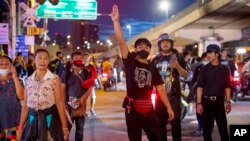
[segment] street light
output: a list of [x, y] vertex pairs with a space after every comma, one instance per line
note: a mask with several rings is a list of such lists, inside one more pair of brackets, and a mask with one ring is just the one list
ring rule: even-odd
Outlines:
[[70, 39], [72, 37], [69, 35], [68, 34], [67, 39]]
[[169, 12], [170, 4], [168, 1], [163, 1], [160, 3], [160, 7], [162, 10], [166, 10], [166, 19], [168, 19]]
[[107, 42], [109, 48], [110, 50], [110, 46], [111, 47], [113, 43], [108, 39], [106, 42]]
[[131, 25], [127, 25], [126, 28], [128, 29], [129, 33], [129, 38], [131, 38], [131, 35], [132, 29]]
[[109, 44], [112, 42], [108, 39], [106, 42]]
[[68, 55], [66, 57], [67, 59], [71, 59], [69, 58], [72, 56]]
[[90, 49], [90, 43], [87, 43], [87, 49]]

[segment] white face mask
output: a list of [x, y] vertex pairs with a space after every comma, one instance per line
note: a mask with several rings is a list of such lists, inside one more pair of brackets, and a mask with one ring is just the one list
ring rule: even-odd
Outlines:
[[5, 76], [7, 76], [10, 72], [10, 70], [8, 69], [0, 69], [0, 75]]
[[204, 65], [206, 65], [210, 62], [208, 61], [202, 61], [203, 66]]

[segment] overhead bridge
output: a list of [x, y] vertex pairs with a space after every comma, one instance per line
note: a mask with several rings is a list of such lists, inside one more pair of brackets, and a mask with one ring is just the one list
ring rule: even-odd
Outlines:
[[[200, 37], [212, 36], [213, 32], [219, 35], [223, 38], [222, 42], [226, 42], [230, 41], [239, 40], [242, 38], [242, 29], [250, 27], [250, 0], [197, 0], [197, 2], [192, 5], [184, 10], [180, 12], [174, 17], [168, 20], [160, 25], [150, 29], [136, 36], [127, 42], [128, 46], [132, 48], [135, 41], [139, 38], [145, 37], [149, 39], [152, 43], [154, 47], [151, 55], [157, 54], [157, 39], [160, 34], [165, 33], [170, 33], [174, 36], [175, 42], [175, 48], [181, 51], [185, 46], [191, 44], [198, 43], [199, 53], [200, 55], [204, 50], [204, 44]], [[111, 49], [102, 55], [111, 57], [119, 54], [118, 46]]]

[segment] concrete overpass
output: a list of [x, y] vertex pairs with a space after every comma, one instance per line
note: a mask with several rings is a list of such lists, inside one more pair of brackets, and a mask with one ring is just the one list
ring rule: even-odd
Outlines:
[[[221, 42], [225, 42], [235, 40], [240, 40], [242, 37], [242, 29], [250, 26], [250, 0], [208, 0], [204, 2], [204, 0], [197, 0], [197, 2], [192, 5], [181, 12], [173, 18], [170, 19], [158, 26], [150, 29], [146, 31], [135, 37], [127, 42], [132, 49], [134, 43], [138, 38], [145, 37], [149, 39], [152, 43], [154, 47], [151, 55], [157, 53], [157, 46], [156, 48], [157, 37], [161, 34], [166, 32], [170, 33], [174, 36], [175, 40], [175, 47], [180, 50], [187, 45], [195, 43], [199, 43], [198, 47], [200, 54], [204, 49], [204, 45], [201, 37], [213, 36], [213, 33], [218, 33], [215, 35], [220, 35], [224, 40]], [[111, 57], [119, 53], [118, 47], [116, 47], [104, 53], [103, 56], [107, 56]], [[213, 30], [209, 29], [209, 27], [213, 27]]]

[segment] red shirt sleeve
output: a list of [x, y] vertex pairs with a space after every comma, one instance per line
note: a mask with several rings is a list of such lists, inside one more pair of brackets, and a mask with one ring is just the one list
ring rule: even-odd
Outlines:
[[93, 65], [89, 65], [88, 68], [87, 68], [90, 73], [90, 77], [86, 80], [82, 82], [82, 87], [85, 88], [89, 88], [93, 86], [96, 78], [97, 76], [97, 71]]

